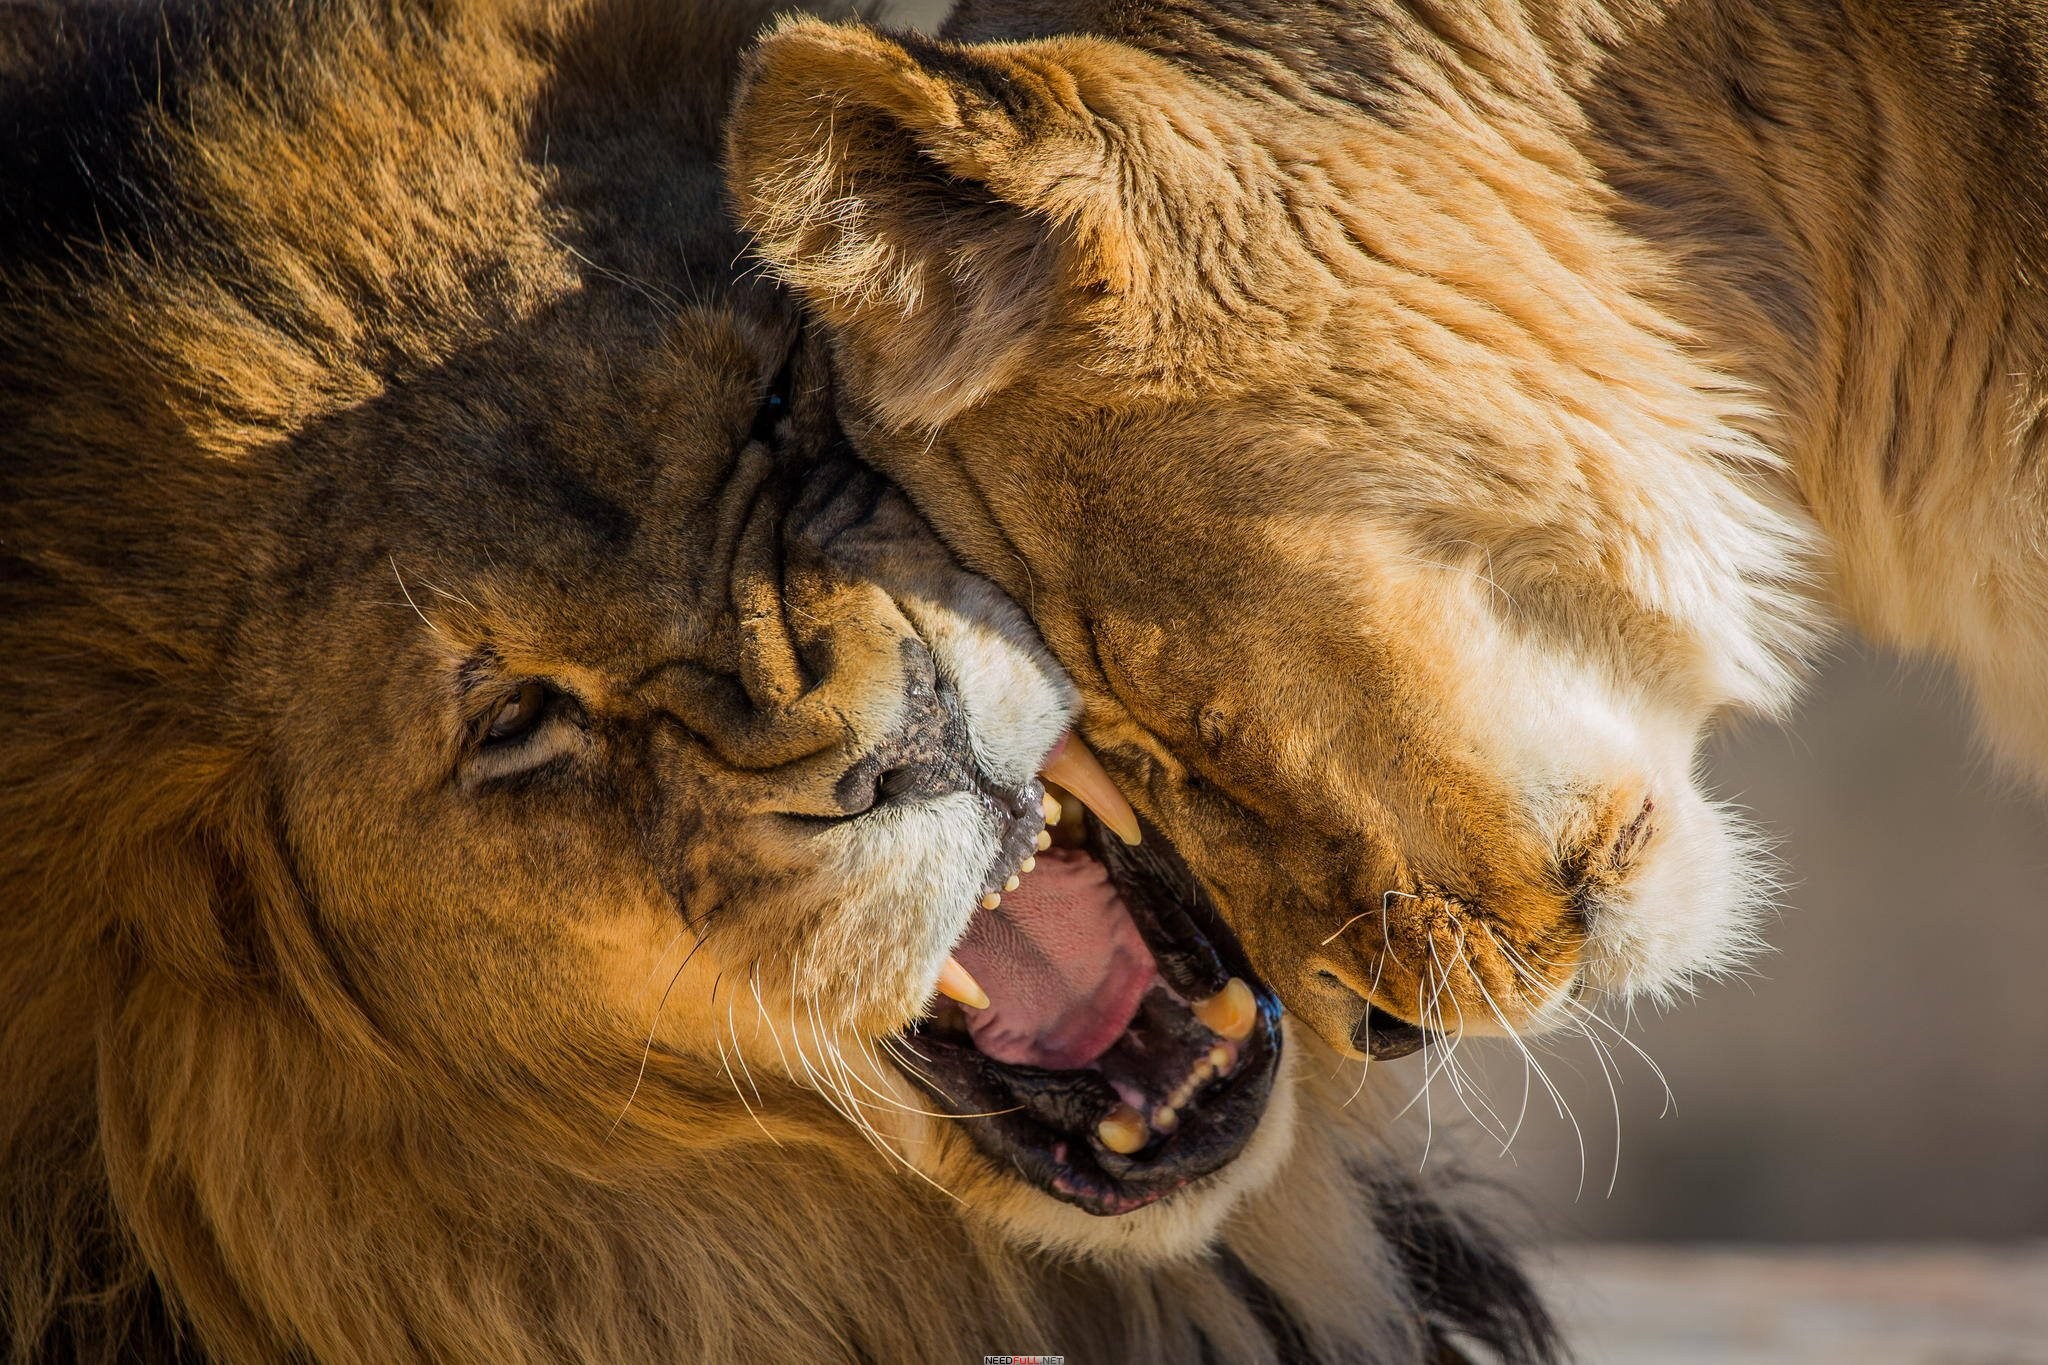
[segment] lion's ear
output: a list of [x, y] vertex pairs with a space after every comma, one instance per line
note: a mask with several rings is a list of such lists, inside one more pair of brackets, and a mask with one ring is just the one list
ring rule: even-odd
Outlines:
[[934, 426], [1004, 386], [1060, 340], [1084, 345], [1090, 372], [1127, 383], [1216, 380], [1258, 335], [1284, 335], [1292, 313], [1286, 271], [1254, 268], [1287, 220], [1273, 165], [1225, 97], [1157, 59], [1122, 44], [1085, 37], [963, 46], [801, 18], [766, 38], [752, 56], [728, 130], [728, 172], [736, 205], [758, 251], [832, 323], [852, 349], [864, 395], [896, 424]]

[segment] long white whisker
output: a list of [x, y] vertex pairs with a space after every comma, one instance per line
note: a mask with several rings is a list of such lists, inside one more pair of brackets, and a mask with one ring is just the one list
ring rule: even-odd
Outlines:
[[648, 1032], [634, 1082], [618, 1116], [608, 1130], [605, 1139], [608, 1144], [629, 1112], [643, 1082], [651, 1055], [651, 1051], [660, 1016], [672, 991], [698, 950], [707, 942], [712, 931], [711, 920], [717, 913], [715, 908], [702, 920], [700, 936], [673, 973], [651, 1017]]
[[[1525, 1058], [1552, 1099], [1558, 1113], [1573, 1129], [1580, 1162], [1580, 1174], [1574, 1202], [1583, 1197], [1585, 1181], [1589, 1170], [1589, 1159], [1583, 1131], [1575, 1113], [1545, 1068], [1535, 1058], [1533, 1051], [1525, 1047]], [[1490, 926], [1481, 922], [1480, 926], [1489, 936], [1515, 973], [1527, 982], [1541, 986], [1541, 981], [1523, 965], [1511, 946], [1502, 941]]]
[[727, 1075], [735, 1094], [757, 1127], [776, 1145], [781, 1145], [767, 1128], [747, 1099], [739, 1084], [725, 1053], [724, 1041], [714, 1035], [714, 1044], [718, 1052], [722, 1067]]

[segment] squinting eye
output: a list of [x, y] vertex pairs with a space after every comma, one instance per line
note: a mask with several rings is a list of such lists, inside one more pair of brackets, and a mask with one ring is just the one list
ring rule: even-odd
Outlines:
[[774, 444], [781, 424], [792, 413], [794, 364], [800, 344], [793, 346], [773, 380], [755, 416], [749, 439], [766, 444]]
[[515, 742], [531, 734], [548, 712], [552, 691], [547, 685], [537, 680], [527, 680], [519, 685], [516, 691], [499, 706], [485, 735], [485, 744], [497, 744]]

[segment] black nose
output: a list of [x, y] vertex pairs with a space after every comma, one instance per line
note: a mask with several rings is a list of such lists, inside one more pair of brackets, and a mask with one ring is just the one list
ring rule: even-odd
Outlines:
[[921, 789], [933, 786], [931, 764], [907, 763], [882, 771], [874, 784], [875, 803], [915, 796]]
[[1424, 1046], [1425, 1034], [1421, 1026], [1398, 1018], [1375, 1005], [1370, 1006], [1354, 1033], [1353, 1041], [1356, 1047], [1374, 1059], [1388, 1060], [1407, 1056]]
[[938, 677], [929, 654], [915, 641], [904, 642], [904, 707], [896, 727], [852, 764], [836, 784], [835, 797], [845, 815], [859, 815], [886, 803], [919, 801], [977, 787], [978, 781], [966, 718], [953, 686]]

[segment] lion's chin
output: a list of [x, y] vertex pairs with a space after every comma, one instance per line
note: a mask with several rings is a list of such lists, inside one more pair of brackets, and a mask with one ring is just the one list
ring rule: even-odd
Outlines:
[[991, 1223], [1003, 1238], [1025, 1248], [1128, 1266], [1152, 1266], [1199, 1257], [1215, 1244], [1232, 1212], [1272, 1183], [1294, 1149], [1298, 1091], [1290, 1053], [1280, 1066], [1261, 1121], [1235, 1160], [1168, 1197], [1115, 1217], [1098, 1216], [1048, 1193], [1014, 1174], [997, 1169], [977, 1154], [986, 1178], [962, 1189], [962, 1198], [974, 1215]]

